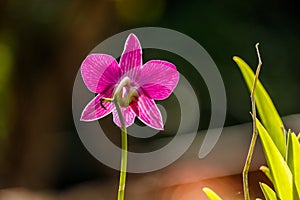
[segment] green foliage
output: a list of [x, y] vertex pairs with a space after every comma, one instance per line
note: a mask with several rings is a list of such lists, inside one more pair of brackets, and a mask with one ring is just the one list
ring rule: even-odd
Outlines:
[[272, 183], [273, 181], [270, 170], [269, 168], [265, 166], [261, 166], [260, 169], [268, 178]]
[[296, 134], [292, 132], [289, 129], [288, 133], [287, 154], [287, 162], [292, 174], [293, 174], [294, 188], [294, 198], [298, 197], [299, 200], [300, 198], [300, 145], [298, 140]]
[[[270, 180], [274, 186], [274, 190], [264, 183], [259, 183], [266, 200], [273, 200], [277, 199], [284, 200], [300, 200], [300, 134], [296, 135], [295, 133], [289, 130], [285, 138], [285, 133], [282, 121], [271, 99], [261, 83], [258, 80], [256, 87], [254, 89], [255, 101], [262, 123], [256, 118], [255, 124], [259, 134], [263, 148], [268, 167], [264, 166], [260, 168]], [[239, 57], [234, 57], [234, 59], [241, 71], [249, 90], [252, 91], [253, 83], [256, 77], [250, 67]], [[215, 194], [211, 190], [205, 191], [205, 192], [210, 199], [215, 199]], [[217, 196], [219, 200], [221, 198]]]
[[267, 163], [269, 167], [273, 185], [277, 194], [280, 199], [292, 199], [293, 193], [293, 187], [292, 174], [286, 162], [273, 141], [267, 131], [260, 122], [261, 121], [257, 120], [257, 127], [264, 151], [265, 157], [267, 161]]
[[203, 190], [207, 196], [208, 196], [210, 200], [222, 200], [221, 197], [218, 196], [214, 191], [209, 188], [205, 187], [204, 189], [203, 187]]
[[272, 200], [277, 199], [276, 194], [269, 186], [263, 183], [260, 183], [260, 186], [266, 199], [267, 200]]
[[[258, 81], [255, 90], [255, 101], [262, 123], [256, 119], [256, 123], [257, 127], [264, 151], [265, 156], [267, 161], [268, 167], [263, 166], [260, 168], [270, 180], [274, 187], [275, 192], [265, 184], [261, 184], [262, 190], [266, 199], [277, 199], [285, 200], [300, 199], [299, 193], [300, 179], [300, 154], [299, 135], [297, 139], [296, 134], [290, 131], [287, 134], [288, 141], [286, 143], [285, 137], [282, 120], [281, 120], [277, 111], [271, 99], [261, 83]], [[251, 91], [255, 77], [254, 73], [248, 65], [241, 59], [237, 57], [234, 57], [235, 62], [237, 63], [240, 69], [250, 91]]]
[[[260, 136], [264, 150], [267, 162], [270, 169], [266, 167], [261, 167], [261, 169], [269, 178], [273, 184], [278, 198], [283, 200], [288, 199], [286, 200], [292, 199], [296, 200], [300, 199], [300, 145], [296, 134], [291, 131], [288, 131], [288, 140], [286, 148], [287, 148], [287, 160], [284, 160], [282, 156], [278, 153], [280, 152], [271, 139], [269, 134], [264, 128], [262, 124], [258, 121], [258, 128]], [[264, 192], [266, 199], [268, 198]]]
[[[271, 99], [266, 91], [260, 81], [258, 81], [256, 86], [255, 91], [256, 106], [260, 117], [267, 131], [269, 132], [272, 139], [282, 155], [285, 156], [286, 151], [285, 146], [286, 148], [286, 143], [284, 134], [283, 129], [283, 123]], [[246, 83], [249, 90], [252, 91], [253, 83], [255, 78], [254, 73], [247, 63], [240, 58], [235, 56], [233, 59], [238, 66], [244, 78]]]

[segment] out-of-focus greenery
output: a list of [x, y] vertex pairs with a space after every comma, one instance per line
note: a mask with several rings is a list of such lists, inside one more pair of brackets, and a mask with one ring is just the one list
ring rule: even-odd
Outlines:
[[9, 46], [7, 41], [9, 41], [9, 35], [3, 34], [0, 33], [0, 60], [1, 64], [0, 71], [0, 140], [6, 138], [9, 131], [9, 127], [11, 118], [12, 110], [12, 105], [11, 105], [13, 101], [11, 98], [11, 89], [12, 83], [11, 81], [13, 69], [13, 51], [10, 46]]
[[10, 35], [0, 31], [0, 169], [4, 159], [8, 146], [8, 140], [9, 134], [12, 130], [12, 115], [14, 114], [13, 110], [13, 106], [14, 102], [11, 89], [12, 87], [12, 77], [14, 57], [13, 50], [10, 45], [11, 39]]
[[162, 16], [164, 12], [166, 4], [165, 0], [142, 0], [144, 1], [136, 0], [116, 0], [115, 3], [116, 12], [120, 19], [121, 20], [125, 23], [133, 25], [145, 23], [150, 23], [154, 21], [158, 21]]

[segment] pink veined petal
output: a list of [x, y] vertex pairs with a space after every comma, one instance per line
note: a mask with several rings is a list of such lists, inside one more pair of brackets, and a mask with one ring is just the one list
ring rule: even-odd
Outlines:
[[118, 82], [120, 75], [120, 70], [117, 61], [112, 56], [104, 54], [91, 54], [86, 57], [86, 58], [82, 63], [81, 68], [81, 72], [84, 83], [85, 83], [89, 90], [95, 93], [102, 93], [105, 91], [110, 89], [110, 87]]
[[160, 111], [155, 103], [153, 99], [148, 98], [146, 95], [142, 94], [143, 95], [139, 96], [138, 101], [135, 102], [131, 104], [131, 106], [133, 110], [136, 114], [137, 116], [142, 122], [151, 127], [158, 130], [163, 130], [163, 122], [162, 117]]
[[142, 51], [140, 43], [138, 39], [134, 34], [130, 34], [126, 40], [123, 52], [121, 56], [119, 65], [123, 76], [127, 76], [131, 79], [135, 79], [139, 72], [140, 74], [140, 69], [142, 65]]
[[102, 105], [106, 108], [103, 108], [100, 104], [100, 100], [103, 96], [99, 94], [96, 97], [90, 101], [84, 109], [81, 116], [81, 121], [93, 121], [104, 117], [110, 113], [111, 113], [114, 107], [114, 104], [110, 102], [103, 102]]
[[139, 83], [143, 91], [151, 98], [157, 100], [162, 100], [167, 98], [172, 92], [176, 86], [178, 82], [179, 78], [179, 74], [177, 70], [175, 65], [171, 63], [166, 61], [156, 60], [152, 60], [148, 62], [142, 67], [141, 74], [141, 79]]
[[[122, 114], [124, 119], [125, 125], [127, 127], [133, 124], [134, 122], [134, 118], [135, 120], [136, 115], [133, 111], [130, 106], [129, 106], [125, 108], [121, 107]], [[113, 120], [116, 125], [120, 127], [121, 127], [121, 122], [120, 120], [116, 109], [114, 109], [113, 112]]]

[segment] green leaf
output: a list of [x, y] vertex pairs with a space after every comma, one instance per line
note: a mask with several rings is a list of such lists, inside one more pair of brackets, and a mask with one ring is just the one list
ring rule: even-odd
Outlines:
[[210, 200], [222, 200], [221, 197], [218, 196], [214, 191], [209, 188], [205, 187], [204, 189], [203, 187], [203, 190]]
[[296, 188], [294, 192], [294, 198], [296, 199], [300, 199], [300, 146], [296, 134], [292, 132], [289, 129], [288, 136], [288, 145], [287, 162], [292, 174], [293, 174], [294, 183]]
[[264, 195], [266, 200], [275, 200], [277, 199], [276, 194], [269, 186], [263, 183], [260, 183], [260, 186], [262, 191]]
[[278, 196], [281, 200], [289, 200], [293, 199], [293, 181], [291, 172], [287, 164], [271, 138], [269, 134], [257, 118], [256, 121], [257, 127], [261, 141], [264, 151], [264, 153], [268, 166], [270, 170], [271, 176], [273, 179], [273, 184], [276, 192]]
[[260, 169], [268, 178], [272, 183], [273, 181], [273, 179], [269, 168], [265, 166], [261, 166]]
[[[256, 106], [262, 122], [270, 135], [275, 144], [278, 148], [282, 156], [286, 157], [286, 144], [284, 132], [282, 131], [283, 123], [271, 99], [263, 86], [258, 79], [255, 92]], [[249, 67], [247, 63], [240, 58], [235, 56], [233, 59], [238, 66], [242, 74], [250, 92], [252, 91], [253, 84], [255, 75], [251, 68]]]

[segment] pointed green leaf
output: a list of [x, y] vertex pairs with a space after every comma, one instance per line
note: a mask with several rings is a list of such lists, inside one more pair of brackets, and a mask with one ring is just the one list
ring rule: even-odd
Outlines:
[[214, 191], [209, 188], [205, 187], [204, 189], [203, 187], [203, 190], [210, 200], [222, 200], [221, 197], [218, 196]]
[[265, 166], [261, 166], [260, 169], [268, 178], [272, 183], [273, 181], [273, 179], [269, 168]]
[[256, 121], [257, 127], [263, 148], [265, 157], [273, 179], [273, 184], [276, 192], [278, 196], [281, 200], [289, 200], [293, 199], [293, 181], [291, 172], [288, 166], [283, 157], [275, 145], [269, 134], [263, 126], [258, 119]]
[[296, 189], [294, 192], [294, 198], [299, 199], [300, 199], [300, 146], [297, 137], [294, 132], [289, 131], [288, 134], [288, 139], [289, 137], [288, 144], [288, 151], [287, 162], [293, 176], [294, 182]]
[[[285, 157], [286, 151], [286, 146], [285, 137], [282, 129], [283, 123], [271, 99], [263, 86], [259, 80], [258, 80], [255, 92], [256, 106], [262, 122], [270, 135], [275, 144], [278, 148], [281, 154]], [[235, 56], [233, 59], [235, 61], [239, 68], [250, 91], [252, 91], [253, 84], [255, 75], [251, 68], [249, 67], [247, 63], [240, 58]]]
[[262, 191], [264, 195], [266, 200], [275, 200], [277, 199], [276, 194], [269, 186], [263, 183], [260, 183], [260, 186]]

